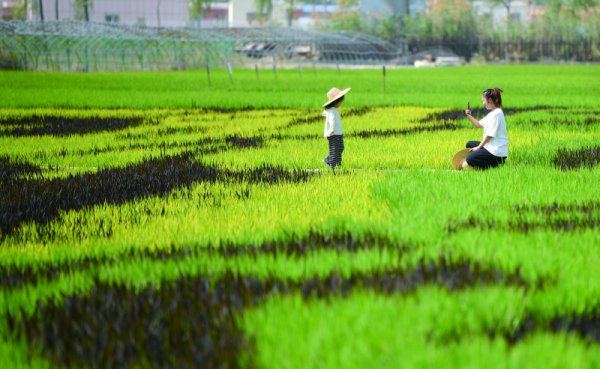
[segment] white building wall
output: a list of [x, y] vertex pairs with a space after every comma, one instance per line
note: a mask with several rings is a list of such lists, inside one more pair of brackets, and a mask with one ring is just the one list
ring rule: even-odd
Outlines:
[[[490, 6], [489, 2], [481, 1], [474, 1], [473, 6], [476, 14], [482, 16], [490, 16], [495, 26], [500, 26], [505, 25], [507, 13], [505, 6]], [[529, 23], [540, 7], [533, 5], [528, 5], [528, 1], [516, 0], [510, 1], [510, 17], [515, 20], [517, 19], [524, 23]]]
[[[178, 27], [191, 25], [186, 0], [92, 0], [92, 5], [89, 11], [90, 21], [103, 23], [110, 19], [115, 20], [118, 16], [118, 23], [130, 25], [144, 25], [152, 27], [159, 26], [159, 13], [161, 27]], [[228, 7], [228, 19], [226, 24], [214, 20], [205, 20], [200, 25], [204, 27], [218, 26], [241, 27], [258, 26], [258, 21], [249, 22], [249, 14], [256, 14], [255, 0], [229, 0], [229, 4], [224, 3], [214, 4], [215, 7]], [[500, 6], [491, 7], [485, 0], [477, 0], [472, 3], [477, 15], [490, 16], [496, 26], [503, 25], [506, 19], [506, 9]], [[519, 19], [523, 22], [529, 22], [540, 8], [534, 5], [528, 6], [527, 0], [511, 0], [511, 17]], [[390, 0], [364, 0], [361, 3], [362, 11], [366, 16], [391, 15]], [[283, 0], [273, 0], [274, 8], [272, 22], [283, 26], [287, 24], [286, 16], [287, 2]], [[58, 16], [60, 20], [74, 19], [73, 4], [74, 0], [58, 0]], [[42, 0], [45, 20], [56, 20], [56, 0]], [[311, 16], [295, 20], [292, 26], [310, 27], [314, 25], [315, 21]], [[28, 0], [28, 19], [39, 19], [39, 14], [33, 11], [32, 2], [37, 0]], [[412, 15], [418, 12], [416, 6], [420, 6], [426, 3], [422, 0], [410, 0]], [[3, 10], [13, 6], [16, 0], [0, 0]], [[302, 1], [297, 1], [298, 10], [303, 9]], [[322, 5], [315, 5], [308, 8], [322, 8]], [[396, 0], [399, 4], [402, 0]]]
[[[89, 10], [90, 21], [103, 23], [109, 21], [117, 21], [121, 24], [132, 25], [143, 25], [153, 27], [179, 27], [191, 25], [189, 13], [186, 0], [92, 0], [92, 5]], [[211, 4], [212, 9], [228, 9], [228, 21], [226, 25], [216, 20], [204, 20], [199, 24], [204, 27], [219, 26], [240, 27], [247, 27], [258, 23], [250, 24], [248, 20], [248, 13], [256, 13], [255, 0], [230, 0], [229, 3], [217, 3]], [[73, 7], [73, 0], [58, 0], [58, 12], [60, 20], [69, 19], [74, 19], [75, 13]], [[56, 0], [42, 0], [45, 20], [56, 20]], [[35, 17], [39, 19], [39, 16], [34, 15], [29, 17], [31, 19]]]
[[1, 0], [0, 3], [0, 18], [2, 18], [9, 17], [13, 6], [14, 6], [14, 0]]
[[[250, 26], [248, 19], [248, 13], [256, 13], [256, 6], [254, 0], [229, 0], [229, 27], [246, 27]], [[256, 25], [256, 23], [252, 25]]]
[[[132, 25], [136, 24], [150, 26], [158, 26], [160, 16], [160, 26], [184, 26], [188, 24], [189, 14], [185, 0], [93, 0], [89, 13], [90, 21], [95, 22], [105, 22], [109, 19], [115, 20], [118, 16], [118, 23]], [[73, 0], [59, 0], [58, 4], [59, 16], [60, 19], [74, 19]], [[45, 20], [52, 20], [56, 19], [56, 0], [43, 0], [44, 16]]]

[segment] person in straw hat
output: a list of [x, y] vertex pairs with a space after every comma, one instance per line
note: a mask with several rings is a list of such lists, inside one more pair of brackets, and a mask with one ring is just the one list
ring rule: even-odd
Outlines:
[[324, 137], [328, 139], [329, 151], [329, 155], [323, 159], [323, 162], [333, 169], [342, 164], [342, 154], [344, 150], [343, 132], [341, 116], [338, 109], [344, 100], [344, 96], [350, 91], [350, 88], [340, 90], [334, 87], [327, 94], [327, 102], [322, 106], [325, 108], [323, 115], [325, 118]]

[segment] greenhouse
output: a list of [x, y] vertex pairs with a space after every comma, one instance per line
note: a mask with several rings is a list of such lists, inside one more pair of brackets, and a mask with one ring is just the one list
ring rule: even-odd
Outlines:
[[0, 26], [0, 67], [14, 69], [45, 71], [123, 71], [146, 70], [182, 70], [194, 68], [246, 66], [300, 64], [365, 64], [398, 63], [404, 55], [405, 46], [391, 43], [372, 36], [351, 32], [334, 33], [282, 28], [223, 28], [219, 29], [185, 28], [156, 28], [71, 21], [54, 21], [37, 22], [3, 21]]

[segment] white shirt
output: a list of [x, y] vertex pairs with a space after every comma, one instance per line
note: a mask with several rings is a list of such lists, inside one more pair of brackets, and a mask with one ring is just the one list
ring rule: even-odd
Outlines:
[[332, 135], [343, 135], [342, 122], [340, 114], [337, 108], [333, 107], [325, 110], [322, 114], [325, 118], [324, 137], [329, 137]]
[[492, 137], [491, 140], [483, 147], [486, 149], [492, 154], [499, 157], [508, 157], [508, 137], [506, 131], [506, 123], [503, 112], [499, 107], [490, 112], [487, 116], [480, 120], [479, 123], [484, 127], [483, 137], [488, 136]]

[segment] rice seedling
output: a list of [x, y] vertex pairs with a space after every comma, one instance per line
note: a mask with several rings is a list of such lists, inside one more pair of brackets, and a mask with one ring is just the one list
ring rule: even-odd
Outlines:
[[487, 86], [501, 84], [506, 92], [505, 105], [515, 107], [552, 106], [597, 108], [596, 97], [600, 91], [598, 66], [511, 65], [478, 67], [419, 69], [389, 69], [386, 78], [386, 92], [382, 90], [381, 70], [345, 70], [340, 73], [334, 70], [318, 70], [315, 78], [302, 78], [294, 70], [282, 70], [278, 76], [265, 73], [257, 80], [254, 70], [236, 70], [233, 84], [226, 69], [215, 69], [211, 75], [212, 84], [208, 84], [205, 71], [142, 73], [96, 73], [74, 74], [8, 72], [0, 73], [0, 93], [4, 98], [1, 107], [12, 108], [39, 107], [70, 109], [77, 108], [133, 108], [137, 109], [180, 108], [244, 109], [251, 108], [314, 108], [321, 105], [325, 93], [333, 86], [351, 86], [353, 98], [347, 100], [348, 107], [396, 106], [418, 106], [463, 109], [467, 101], [479, 101], [481, 91]]
[[[346, 299], [318, 300], [305, 301], [298, 295], [271, 298], [262, 309], [254, 309], [244, 315], [242, 324], [255, 338], [257, 347], [253, 357], [258, 366], [275, 365], [292, 368], [307, 365], [319, 367], [362, 367], [370, 365], [381, 367], [453, 367], [458, 363], [464, 363], [468, 367], [504, 367], [508, 364], [547, 367], [550, 361], [556, 368], [576, 362], [583, 367], [593, 367], [598, 354], [595, 349], [588, 349], [588, 342], [578, 335], [552, 334], [551, 327], [528, 334], [511, 345], [502, 337], [502, 333], [510, 335], [517, 330], [526, 315], [527, 297], [517, 288], [500, 289], [496, 288], [476, 289], [453, 293], [435, 288], [422, 288], [414, 295], [406, 297], [385, 297], [372, 293], [356, 293]], [[548, 362], [541, 363], [534, 358], [543, 353]], [[363, 337], [359, 341], [352, 337]]]
[[[600, 194], [597, 149], [600, 132], [596, 99], [598, 72], [595, 66], [509, 66], [476, 68], [390, 71], [385, 95], [372, 71], [318, 71], [320, 78], [311, 80], [283, 70], [278, 79], [237, 70], [232, 83], [223, 71], [215, 71], [210, 89], [199, 73], [35, 74], [0, 72], [0, 90], [7, 98], [0, 110], [0, 362], [22, 368], [79, 367], [373, 367], [535, 367], [539, 357], [548, 358], [538, 366], [593, 368], [600, 358], [598, 329], [600, 285]], [[464, 119], [464, 100], [477, 101], [482, 83], [495, 85], [488, 75], [505, 75], [500, 84], [505, 88], [510, 146], [508, 163], [496, 170], [463, 172], [452, 170], [450, 159], [468, 140], [479, 139], [482, 133]], [[345, 134], [344, 167], [331, 171], [320, 162], [327, 152], [319, 94], [333, 85], [354, 87], [342, 110]], [[542, 79], [551, 72], [557, 79]]]

